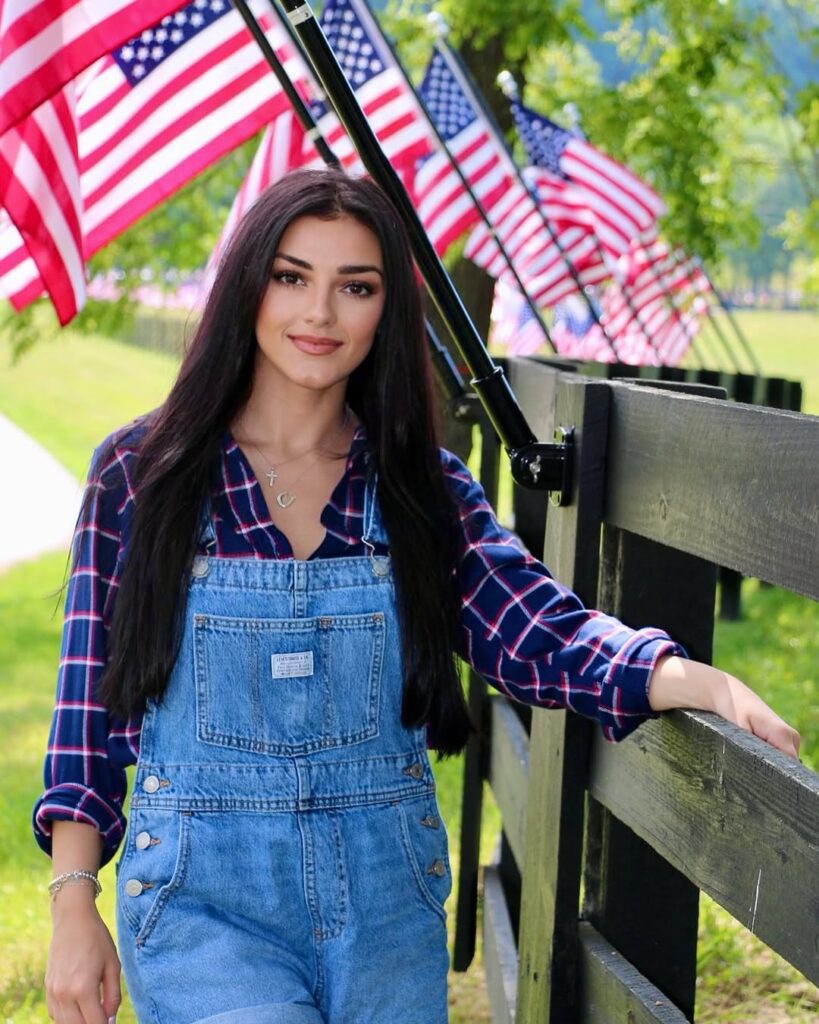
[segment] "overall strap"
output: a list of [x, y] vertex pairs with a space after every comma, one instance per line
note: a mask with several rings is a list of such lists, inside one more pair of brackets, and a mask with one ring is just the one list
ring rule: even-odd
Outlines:
[[364, 497], [362, 542], [367, 550], [372, 569], [375, 574], [381, 576], [386, 575], [389, 570], [389, 560], [384, 556], [375, 556], [375, 544], [388, 546], [388, 540], [381, 516], [377, 497], [378, 475], [376, 471], [367, 482]]
[[203, 504], [200, 514], [198, 529], [198, 539], [199, 545], [207, 548], [209, 554], [211, 548], [215, 546], [216, 541], [211, 502], [210, 498], [207, 498]]

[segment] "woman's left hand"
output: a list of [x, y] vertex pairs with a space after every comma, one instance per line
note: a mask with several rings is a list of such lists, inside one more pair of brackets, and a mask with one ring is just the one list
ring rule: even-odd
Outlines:
[[649, 682], [648, 696], [651, 707], [656, 711], [684, 708], [712, 711], [758, 737], [789, 756], [798, 759], [800, 739], [799, 733], [778, 716], [763, 700], [741, 681], [723, 671], [708, 665], [675, 656], [663, 658], [656, 665]]

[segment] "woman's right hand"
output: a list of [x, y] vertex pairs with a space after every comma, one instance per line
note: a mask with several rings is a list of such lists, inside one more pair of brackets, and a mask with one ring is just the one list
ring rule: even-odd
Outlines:
[[56, 1024], [108, 1024], [115, 1016], [121, 1000], [119, 959], [111, 934], [97, 911], [91, 886], [79, 885], [65, 885], [57, 894], [52, 905], [53, 929], [45, 980], [47, 1007], [49, 1015]]

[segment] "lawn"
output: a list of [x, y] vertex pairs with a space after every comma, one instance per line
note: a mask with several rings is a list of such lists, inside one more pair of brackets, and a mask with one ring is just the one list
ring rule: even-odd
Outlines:
[[734, 314], [751, 345], [766, 376], [803, 381], [803, 411], [815, 415], [819, 415], [819, 314], [806, 312], [740, 311]]
[[[0, 575], [0, 755], [4, 784], [0, 792], [0, 881], [4, 910], [0, 923], [0, 1019], [11, 1024], [40, 1024], [47, 1020], [41, 988], [49, 923], [45, 886], [50, 866], [32, 842], [28, 824], [31, 805], [39, 790], [42, 754], [47, 734], [60, 631], [57, 595], [65, 568], [65, 553], [56, 553]], [[109, 430], [160, 401], [173, 376], [174, 359], [95, 336], [80, 337], [67, 330], [57, 339], [46, 337], [13, 368], [0, 347], [0, 411], [36, 437], [77, 475], [83, 475], [93, 448]], [[745, 584], [743, 622], [718, 626], [715, 660], [756, 687], [772, 705], [802, 731], [805, 761], [819, 769], [819, 712], [817, 706], [819, 646], [819, 606], [786, 592]], [[806, 1024], [819, 1016], [818, 993], [709, 901], [703, 901], [698, 1021]], [[806, 409], [819, 414], [819, 317], [797, 314], [741, 314], [742, 322], [767, 373], [805, 379]], [[451, 977], [452, 1024], [489, 1020], [479, 963], [465, 976]], [[451, 760], [437, 769], [441, 809], [449, 823], [453, 853], [457, 853], [460, 760]], [[104, 870], [102, 906], [108, 921], [112, 920], [113, 869]], [[484, 836], [484, 858], [488, 858], [495, 838], [490, 825]], [[132, 1022], [133, 1016], [125, 1007], [118, 1020]]]

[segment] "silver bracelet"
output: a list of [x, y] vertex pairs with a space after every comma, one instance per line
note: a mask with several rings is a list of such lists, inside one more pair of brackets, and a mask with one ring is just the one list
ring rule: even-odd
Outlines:
[[47, 889], [53, 900], [65, 884], [73, 884], [90, 882], [93, 886], [95, 891], [95, 899], [101, 894], [102, 887], [95, 873], [89, 871], [79, 870], [75, 870], [58, 875], [48, 884]]

